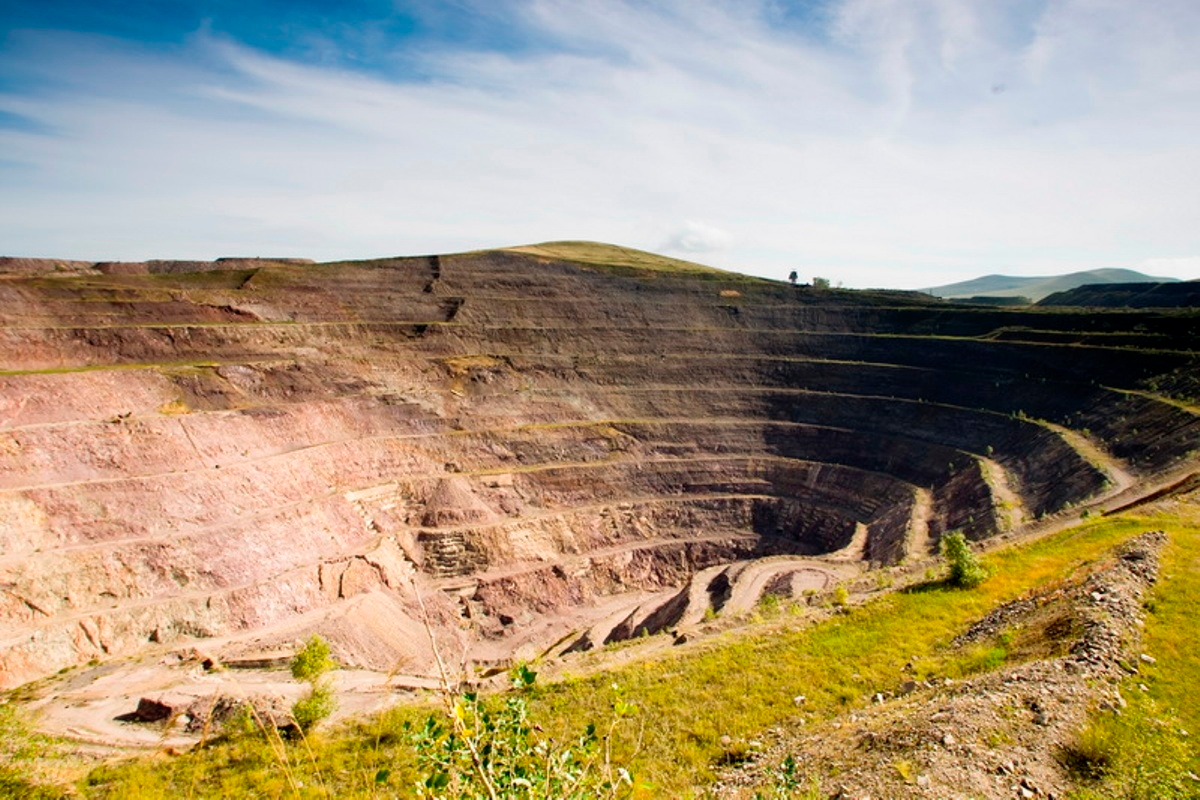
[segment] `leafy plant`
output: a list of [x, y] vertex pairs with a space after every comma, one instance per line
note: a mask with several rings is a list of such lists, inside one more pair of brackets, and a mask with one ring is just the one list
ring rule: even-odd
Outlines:
[[333, 712], [337, 704], [332, 690], [325, 679], [326, 674], [338, 666], [332, 658], [329, 645], [322, 637], [314, 634], [294, 656], [290, 666], [293, 677], [298, 680], [307, 681], [310, 685], [308, 693], [293, 705], [291, 711], [296, 724], [302, 732], [307, 732]]
[[309, 692], [292, 706], [292, 715], [299, 729], [306, 732], [310, 730], [318, 723], [331, 715], [336, 708], [337, 702], [332, 690], [326, 682], [314, 682], [310, 687]]
[[955, 531], [943, 536], [941, 543], [941, 552], [949, 563], [950, 571], [947, 581], [951, 585], [963, 588], [971, 588], [980, 584], [988, 577], [988, 571], [973, 552], [965, 537], [961, 531]]
[[789, 755], [778, 765], [769, 771], [771, 781], [768, 787], [755, 792], [753, 800], [821, 800], [824, 796], [821, 792], [819, 782], [814, 778], [805, 780], [800, 772], [798, 763], [793, 755]]
[[289, 665], [294, 679], [302, 681], [315, 681], [337, 667], [336, 662], [332, 659], [329, 644], [320, 636], [314, 634], [295, 655]]
[[421, 775], [415, 788], [417, 797], [432, 800], [550, 800], [593, 800], [630, 796], [635, 783], [628, 769], [612, 764], [611, 738], [617, 725], [636, 714], [636, 709], [618, 694], [613, 704], [613, 723], [603, 736], [592, 723], [570, 743], [564, 745], [545, 735], [540, 727], [530, 719], [527, 697], [537, 674], [522, 664], [510, 672], [514, 691], [493, 703], [471, 691], [450, 699], [444, 715], [432, 715], [411, 734]]

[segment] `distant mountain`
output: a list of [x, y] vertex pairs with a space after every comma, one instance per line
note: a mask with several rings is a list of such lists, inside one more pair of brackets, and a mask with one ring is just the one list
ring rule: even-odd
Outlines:
[[970, 280], [922, 290], [935, 296], [949, 299], [1023, 297], [1035, 302], [1053, 293], [1065, 291], [1089, 284], [1149, 283], [1171, 283], [1179, 281], [1175, 278], [1150, 276], [1133, 270], [1117, 268], [1105, 268], [1054, 276], [1028, 277], [1000, 275], [989, 275]]

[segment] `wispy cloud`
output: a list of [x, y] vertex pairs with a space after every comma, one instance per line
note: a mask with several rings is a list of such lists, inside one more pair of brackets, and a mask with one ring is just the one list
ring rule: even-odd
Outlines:
[[14, 32], [0, 51], [0, 72], [13, 76], [0, 100], [0, 142], [0, 250], [18, 254], [116, 258], [272, 253], [331, 258], [442, 251], [561, 238], [590, 238], [707, 257], [709, 263], [782, 278], [793, 268], [858, 285], [931, 285], [993, 271], [1036, 273], [1158, 261], [1167, 269], [1192, 270], [1200, 250], [1200, 146], [1193, 135], [1200, 120], [1200, 7], [1191, 2], [1044, 0], [998, 4], [934, 0], [844, 0], [797, 21], [783, 4], [722, 1], [515, 0], [498, 6], [514, 48], [464, 41], [359, 37], [372, 69], [350, 69], [346, 58], [285, 58], [254, 49], [218, 31], [200, 30], [176, 49], [63, 32]]

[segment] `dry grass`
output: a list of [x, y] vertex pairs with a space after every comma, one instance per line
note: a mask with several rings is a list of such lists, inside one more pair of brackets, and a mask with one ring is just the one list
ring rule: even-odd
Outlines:
[[749, 282], [761, 280], [689, 261], [672, 258], [627, 247], [584, 241], [561, 241], [532, 245], [503, 248], [507, 251], [601, 267], [618, 268], [630, 268], [638, 272], [682, 274], [692, 278], [698, 277], [721, 278]]

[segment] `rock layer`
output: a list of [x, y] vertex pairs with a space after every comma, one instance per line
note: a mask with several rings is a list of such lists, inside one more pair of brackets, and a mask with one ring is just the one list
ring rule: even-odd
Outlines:
[[[426, 617], [449, 649], [501, 654], [560, 640], [602, 621], [544, 622], [567, 608], [600, 608], [607, 599], [628, 594], [630, 630], [696, 613], [687, 588], [707, 569], [771, 554], [889, 564], [926, 555], [950, 529], [980, 540], [1187, 464], [1200, 448], [1200, 419], [1186, 399], [1196, 394], [1196, 315], [1188, 312], [1029, 310], [952, 306], [912, 293], [822, 291], [716, 272], [571, 262], [524, 252], [497, 252], [324, 264], [254, 259], [130, 264], [0, 261], [0, 685], [9, 687], [74, 664], [215, 636], [235, 647], [273, 646], [314, 629], [329, 635], [344, 662], [386, 670], [431, 668]], [[643, 605], [652, 594], [677, 606]]]

